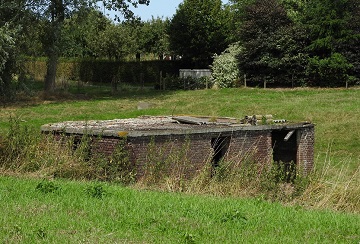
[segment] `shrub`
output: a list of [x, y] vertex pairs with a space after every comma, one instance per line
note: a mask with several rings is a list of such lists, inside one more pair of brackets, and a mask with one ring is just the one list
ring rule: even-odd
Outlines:
[[349, 75], [350, 71], [353, 67], [353, 65], [347, 61], [343, 55], [339, 53], [334, 53], [328, 58], [320, 58], [316, 56], [312, 58], [309, 58], [309, 64], [307, 68], [307, 72], [310, 77], [314, 78], [315, 85], [318, 85], [326, 87], [330, 87], [343, 86], [346, 82], [350, 82], [355, 80], [355, 78]]
[[11, 85], [12, 77], [14, 71], [16, 67], [15, 46], [15, 31], [10, 31], [8, 27], [4, 26], [5, 27], [0, 27], [0, 101], [7, 100], [12, 97]]
[[240, 75], [237, 58], [236, 58], [242, 49], [239, 43], [234, 43], [229, 46], [226, 50], [219, 55], [215, 54], [213, 64], [211, 65], [212, 73], [212, 79], [217, 86], [221, 88], [234, 87], [239, 79]]
[[107, 190], [103, 184], [99, 183], [95, 183], [94, 185], [88, 186], [85, 190], [86, 194], [91, 197], [99, 199], [104, 199], [102, 198], [109, 194]]

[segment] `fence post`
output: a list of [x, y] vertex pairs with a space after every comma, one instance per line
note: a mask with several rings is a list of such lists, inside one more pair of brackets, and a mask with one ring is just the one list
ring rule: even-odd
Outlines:
[[144, 73], [142, 72], [140, 74], [141, 90], [142, 89], [144, 88]]
[[162, 82], [163, 84], [162, 80], [163, 78], [162, 74], [163, 74], [161, 69], [160, 73], [160, 77], [159, 81], [160, 83], [159, 88], [161, 91], [162, 87]]

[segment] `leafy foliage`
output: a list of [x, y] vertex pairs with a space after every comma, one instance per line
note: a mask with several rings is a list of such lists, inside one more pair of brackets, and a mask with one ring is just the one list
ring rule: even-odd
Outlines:
[[44, 193], [44, 194], [57, 192], [58, 191], [61, 189], [59, 185], [52, 181], [48, 181], [44, 180], [38, 184], [35, 189], [40, 192]]
[[225, 10], [222, 6], [221, 0], [208, 0], [204, 1], [200, 0], [186, 0], [181, 4], [180, 4], [169, 26], [170, 48], [175, 54], [180, 55], [185, 59], [191, 61], [208, 64], [214, 53], [221, 53], [226, 48], [229, 43], [227, 41], [227, 35], [229, 31], [229, 24], [227, 12]]
[[[349, 53], [355, 54], [350, 50], [359, 49], [359, 39], [360, 35], [358, 23], [351, 23], [354, 19], [360, 8], [356, 1], [351, 0], [335, 1], [328, 0], [324, 1], [315, 0], [310, 2], [305, 10], [304, 19], [304, 23], [310, 34], [311, 42], [308, 48], [309, 53], [311, 58], [308, 67], [308, 71], [317, 85], [326, 86], [336, 86], [346, 81], [352, 80], [351, 71], [354, 67], [349, 61], [346, 56], [350, 57]], [[356, 58], [352, 56], [352, 61], [359, 60], [358, 54]]]
[[240, 76], [240, 74], [238, 66], [239, 66], [237, 58], [242, 49], [239, 43], [234, 43], [229, 46], [226, 50], [219, 55], [215, 54], [213, 64], [211, 65], [212, 73], [212, 78], [216, 86], [221, 88], [230, 87], [234, 87]]
[[289, 63], [287, 59], [293, 59], [293, 52], [289, 50], [296, 41], [291, 38], [289, 39], [292, 33], [291, 28], [291, 21], [286, 12], [283, 6], [278, 3], [277, 0], [272, 0], [262, 1], [258, 0], [246, 7], [244, 12], [242, 25], [239, 34], [240, 41], [244, 48], [238, 57], [241, 71], [248, 76], [249, 81], [256, 82], [270, 81], [277, 82], [281, 81], [286, 74], [287, 70], [286, 63]]
[[[16, 10], [22, 12], [29, 12], [33, 16], [42, 21], [43, 24], [41, 29], [43, 32], [42, 44], [43, 44], [45, 53], [48, 59], [47, 72], [45, 78], [45, 91], [49, 93], [53, 92], [55, 88], [55, 82], [58, 60], [61, 54], [63, 45], [64, 45], [62, 33], [66, 18], [84, 10], [89, 9], [98, 9], [97, 1], [92, 0], [70, 1], [47, 0], [35, 1], [30, 1], [16, 0], [12, 6], [16, 7]], [[130, 5], [137, 7], [138, 4], [148, 4], [149, 0], [139, 0], [141, 1], [133, 0], [118, 0], [116, 1], [102, 1], [104, 8], [111, 10], [119, 11], [126, 18], [133, 18], [134, 14], [130, 9]]]
[[8, 100], [11, 95], [11, 84], [13, 72], [14, 72], [16, 67], [15, 46], [15, 31], [10, 31], [8, 27], [4, 26], [5, 27], [0, 27], [0, 101]]
[[246, 74], [250, 82], [255, 86], [265, 81], [274, 83], [276, 85], [304, 85], [337, 86], [342, 85], [346, 82], [352, 82], [358, 79], [359, 61], [359, 25], [355, 20], [360, 7], [353, 0], [335, 1], [324, 1], [316, 0], [307, 2], [300, 0], [271, 0], [257, 1], [244, 6], [241, 12], [241, 25], [239, 31], [239, 40], [244, 48], [238, 57], [241, 71]]
[[[173, 18], [163, 20], [159, 18], [144, 22], [134, 16], [129, 6], [149, 3], [149, 1], [130, 0], [102, 1], [102, 7], [93, 0], [68, 1], [48, 0], [34, 1], [16, 0], [2, 2], [0, 9], [1, 46], [0, 51], [1, 92], [3, 97], [11, 97], [9, 86], [11, 78], [3, 73], [5, 68], [4, 63], [5, 58], [19, 62], [20, 55], [31, 56], [47, 56], [46, 84], [45, 89], [50, 92], [55, 89], [55, 79], [58, 74], [58, 58], [65, 57], [87, 59], [91, 58], [121, 61], [137, 59], [161, 59], [165, 57], [180, 58], [193, 68], [206, 68], [213, 62], [214, 79], [218, 80], [218, 87], [232, 87], [237, 73], [246, 75], [248, 84], [257, 86], [265, 81], [276, 86], [300, 86], [304, 85], [325, 86], [335, 86], [360, 83], [360, 7], [357, 0], [341, 0], [337, 1], [327, 0], [232, 0], [224, 6], [220, 0], [187, 0], [180, 4]], [[239, 42], [242, 48], [235, 63], [227, 48], [229, 44]], [[110, 21], [99, 8], [117, 11], [119, 15], [115, 17], [117, 23]], [[7, 74], [16, 73], [22, 78], [22, 70], [14, 70], [14, 62], [7, 61]], [[238, 71], [234, 68], [237, 61], [239, 66]], [[142, 71], [136, 70], [133, 77]], [[122, 72], [115, 69], [115, 73]]]
[[332, 53], [330, 57], [320, 58], [319, 56], [315, 56], [309, 59], [309, 64], [307, 70], [310, 76], [316, 84], [324, 86], [337, 86], [343, 81], [349, 81], [354, 78], [349, 76], [349, 72], [353, 67], [353, 65], [349, 63], [343, 55], [339, 53]]
[[88, 196], [99, 199], [104, 199], [102, 198], [109, 194], [106, 189], [104, 184], [98, 183], [96, 183], [96, 184], [88, 186], [85, 191], [86, 192]]
[[165, 84], [165, 89], [170, 90], [191, 90], [204, 89], [213, 85], [213, 83], [210, 79], [209, 77], [204, 77], [194, 78], [189, 76], [183, 78], [171, 75], [169, 75], [162, 80]]

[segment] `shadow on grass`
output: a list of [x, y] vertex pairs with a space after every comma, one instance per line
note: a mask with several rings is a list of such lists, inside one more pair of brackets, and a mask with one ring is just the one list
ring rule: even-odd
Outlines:
[[124, 84], [115, 90], [111, 86], [111, 84], [92, 84], [88, 83], [79, 85], [78, 83], [69, 84], [65, 87], [58, 87], [56, 91], [49, 94], [44, 94], [43, 82], [38, 81], [24, 82], [24, 88], [16, 89], [16, 95], [11, 99], [0, 103], [1, 107], [5, 108], [14, 106], [19, 107], [26, 107], [37, 106], [46, 103], [56, 103], [82, 101], [91, 101], [95, 100], [99, 101], [125, 99], [136, 100], [157, 98], [161, 100], [175, 93], [175, 90], [158, 90], [150, 86], [144, 86], [128, 85]]

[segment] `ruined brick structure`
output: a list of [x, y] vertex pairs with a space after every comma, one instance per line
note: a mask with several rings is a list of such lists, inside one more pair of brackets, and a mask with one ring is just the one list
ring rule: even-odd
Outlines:
[[191, 176], [203, 168], [205, 164], [211, 163], [215, 168], [220, 160], [250, 160], [256, 163], [267, 164], [273, 161], [286, 163], [295, 162], [299, 171], [306, 174], [313, 168], [314, 156], [314, 125], [308, 122], [298, 123], [277, 123], [271, 122], [262, 124], [228, 118], [213, 119], [205, 117], [179, 117], [144, 117], [132, 119], [101, 121], [73, 122], [66, 122], [42, 126], [42, 131], [46, 133], [73, 135], [80, 137], [85, 134], [91, 136], [91, 155], [97, 155], [110, 156], [114, 151], [121, 141], [125, 142], [125, 149], [129, 152], [130, 158], [136, 168], [139, 179], [143, 174], [149, 161], [154, 160], [160, 162], [171, 161], [173, 168], [181, 164], [183, 169], [183, 173]]

